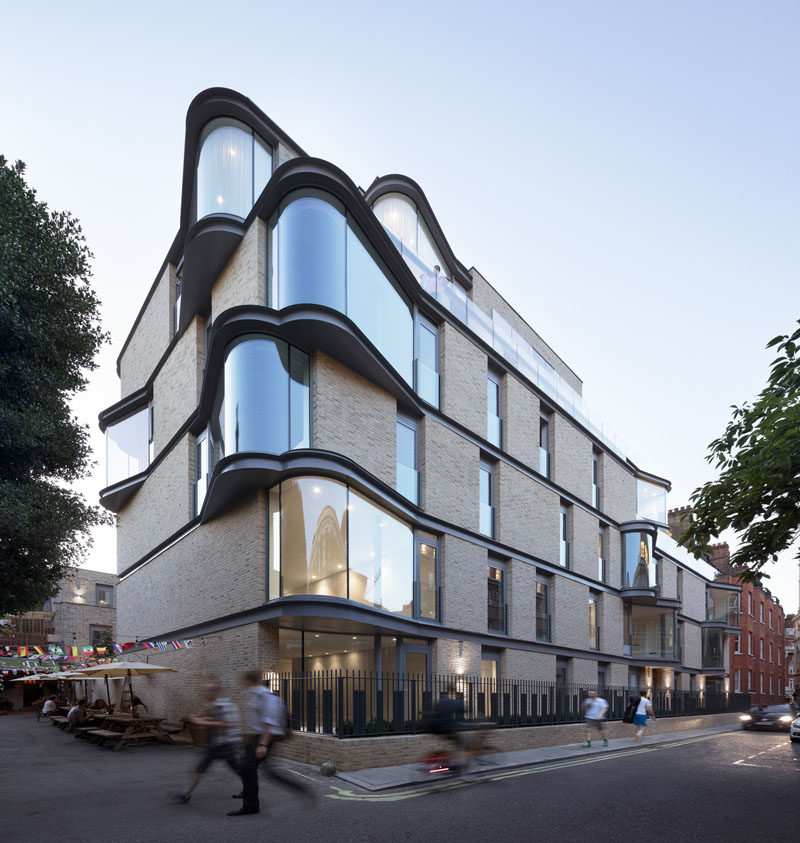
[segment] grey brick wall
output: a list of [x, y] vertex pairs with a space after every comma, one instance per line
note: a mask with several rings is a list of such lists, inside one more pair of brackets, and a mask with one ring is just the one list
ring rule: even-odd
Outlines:
[[507, 565], [507, 575], [506, 598], [509, 603], [508, 615], [509, 625], [509, 634], [515, 638], [532, 641], [536, 641], [536, 582], [537, 572], [534, 566], [517, 559], [511, 559]]
[[487, 386], [488, 364], [487, 357], [479, 348], [446, 321], [440, 329], [440, 362], [442, 409], [444, 413], [456, 420], [481, 437], [486, 439], [487, 425]]
[[119, 584], [118, 625], [131, 640], [157, 635], [260, 605], [265, 601], [265, 492], [252, 495], [220, 517], [200, 526], [126, 578]]
[[488, 618], [487, 603], [487, 567], [488, 557], [485, 548], [446, 534], [442, 541], [443, 622], [449, 626], [455, 626], [466, 630], [483, 633], [487, 631]]
[[431, 649], [432, 674], [461, 674], [467, 676], [480, 676], [481, 660], [481, 645], [449, 639], [434, 639]]
[[572, 531], [570, 569], [593, 579], [598, 579], [598, 539], [599, 523], [597, 517], [577, 506], [571, 506]]
[[539, 449], [539, 400], [537, 396], [512, 375], [503, 378], [502, 391], [503, 447], [512, 456], [532, 468], [538, 470]]
[[120, 397], [124, 397], [144, 386], [172, 338], [171, 321], [171, 299], [175, 276], [175, 267], [169, 263], [157, 284], [156, 288], [128, 345], [120, 360]]
[[430, 514], [477, 532], [479, 525], [479, 449], [431, 417], [426, 417], [422, 420], [420, 432], [420, 459], [422, 476], [420, 504]]
[[245, 304], [266, 305], [266, 225], [262, 219], [256, 218], [246, 232], [240, 244], [219, 276], [212, 289], [212, 316], [214, 320], [227, 309]]
[[660, 569], [659, 573], [660, 581], [660, 596], [670, 598], [677, 598], [677, 568], [674, 563], [666, 559], [660, 559], [658, 563]]
[[[614, 458], [605, 455], [601, 462], [601, 501], [602, 511], [615, 521], [622, 522], [636, 519], [636, 480], [632, 473], [623, 468]], [[589, 484], [592, 477], [589, 473]]]
[[624, 614], [622, 600], [615, 596], [604, 592], [599, 598], [600, 622], [601, 629], [600, 642], [600, 648], [602, 652], [621, 656], [623, 651], [623, 638]]
[[700, 621], [704, 621], [706, 614], [706, 584], [697, 577], [684, 570], [683, 580], [682, 613], [688, 617]]
[[501, 671], [504, 679], [525, 678], [551, 682], [555, 681], [556, 657], [550, 654], [508, 648], [503, 653], [501, 661]]
[[688, 622], [684, 622], [684, 639], [683, 664], [689, 668], [700, 669], [702, 665], [702, 644], [701, 629], [699, 625]]
[[586, 502], [591, 502], [592, 448], [590, 440], [561, 414], [556, 413], [551, 429], [552, 445], [553, 449], [552, 468], [554, 482]]
[[313, 446], [345, 455], [391, 486], [396, 488], [396, 429], [397, 407], [395, 397], [318, 351], [312, 358], [312, 414]]
[[586, 585], [556, 575], [553, 579], [551, 602], [553, 617], [553, 644], [586, 650], [588, 646], [589, 622], [588, 604], [589, 590]]

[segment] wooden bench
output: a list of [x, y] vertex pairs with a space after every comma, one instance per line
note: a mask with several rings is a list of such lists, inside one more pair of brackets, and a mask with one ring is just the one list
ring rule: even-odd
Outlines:
[[122, 732], [103, 729], [87, 729], [86, 734], [90, 741], [94, 741], [99, 745], [103, 745], [106, 740], [116, 741], [113, 751], [119, 751], [125, 744], [144, 739], [150, 740], [159, 737], [157, 733], [151, 730], [142, 731], [129, 735]]
[[64, 729], [69, 723], [68, 717], [62, 716], [51, 716], [52, 725], [59, 727], [60, 729]]
[[88, 737], [87, 733], [94, 730], [97, 727], [91, 726], [77, 726], [72, 729], [75, 738], [79, 738]]

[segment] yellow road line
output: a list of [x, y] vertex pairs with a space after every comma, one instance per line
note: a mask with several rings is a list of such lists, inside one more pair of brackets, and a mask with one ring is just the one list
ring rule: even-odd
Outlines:
[[478, 778], [471, 780], [458, 779], [447, 781], [441, 786], [424, 785], [415, 789], [387, 793], [365, 794], [357, 793], [351, 790], [332, 786], [337, 794], [326, 794], [327, 798], [349, 801], [382, 802], [396, 802], [431, 794], [462, 788], [485, 782], [501, 781], [506, 779], [536, 774], [615, 759], [625, 756], [637, 755], [676, 747], [689, 745], [734, 733], [721, 732], [716, 734], [685, 739], [627, 750], [620, 750], [588, 757], [541, 763], [534, 766], [524, 767], [488, 775], [482, 775]]

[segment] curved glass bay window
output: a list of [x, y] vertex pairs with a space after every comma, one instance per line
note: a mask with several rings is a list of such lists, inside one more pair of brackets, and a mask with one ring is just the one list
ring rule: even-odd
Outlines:
[[146, 407], [106, 428], [106, 485], [110, 486], [144, 471], [150, 463], [150, 446], [152, 438], [150, 407]]
[[239, 452], [257, 452], [279, 454], [291, 449], [310, 447], [309, 359], [307, 354], [277, 338], [249, 333], [237, 338], [228, 346], [211, 422], [217, 458]]
[[269, 599], [293, 595], [316, 595], [338, 597], [408, 617], [436, 618], [436, 545], [429, 540], [418, 544], [423, 558], [415, 567], [415, 538], [411, 527], [345, 484], [323, 477], [299, 477], [286, 480], [268, 491], [269, 565]]
[[332, 197], [320, 191], [304, 190], [295, 192], [284, 200], [276, 218], [271, 224], [268, 297], [270, 307], [280, 309], [297, 304], [315, 304], [328, 307], [348, 316], [408, 383], [412, 384], [413, 340], [413, 322], [411, 305], [393, 284], [374, 251], [358, 228], [345, 214], [344, 208]]
[[657, 564], [652, 554], [652, 537], [650, 533], [641, 531], [623, 533], [622, 588], [633, 588], [654, 589], [657, 584]]
[[[637, 517], [665, 524], [667, 523], [667, 492], [663, 487], [641, 480], [637, 480]], [[676, 535], [676, 539], [681, 538]]]
[[224, 213], [246, 218], [272, 174], [272, 154], [269, 146], [245, 124], [229, 118], [219, 118], [206, 125], [200, 137], [200, 151], [198, 159], [196, 187], [197, 207], [197, 219], [212, 214]]

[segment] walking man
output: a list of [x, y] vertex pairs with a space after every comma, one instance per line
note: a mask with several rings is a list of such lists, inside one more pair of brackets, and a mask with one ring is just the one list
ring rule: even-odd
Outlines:
[[596, 690], [589, 690], [587, 699], [583, 702], [586, 739], [583, 746], [587, 748], [591, 746], [592, 731], [597, 731], [603, 738], [603, 746], [608, 747], [608, 741], [605, 735], [604, 725], [609, 707], [606, 700], [598, 696]]
[[222, 696], [220, 683], [215, 680], [206, 684], [204, 690], [205, 698], [212, 704], [208, 718], [190, 714], [185, 718], [195, 725], [207, 728], [210, 733], [203, 756], [189, 785], [185, 790], [177, 794], [177, 800], [182, 803], [188, 802], [194, 789], [209, 766], [217, 759], [225, 760], [238, 776], [240, 768], [237, 750], [241, 740], [240, 718], [238, 710], [231, 700]]
[[646, 690], [640, 690], [640, 698], [637, 709], [633, 722], [635, 732], [634, 737], [637, 742], [641, 742], [643, 733], [647, 725], [648, 714], [655, 721], [651, 702], [647, 696]]

